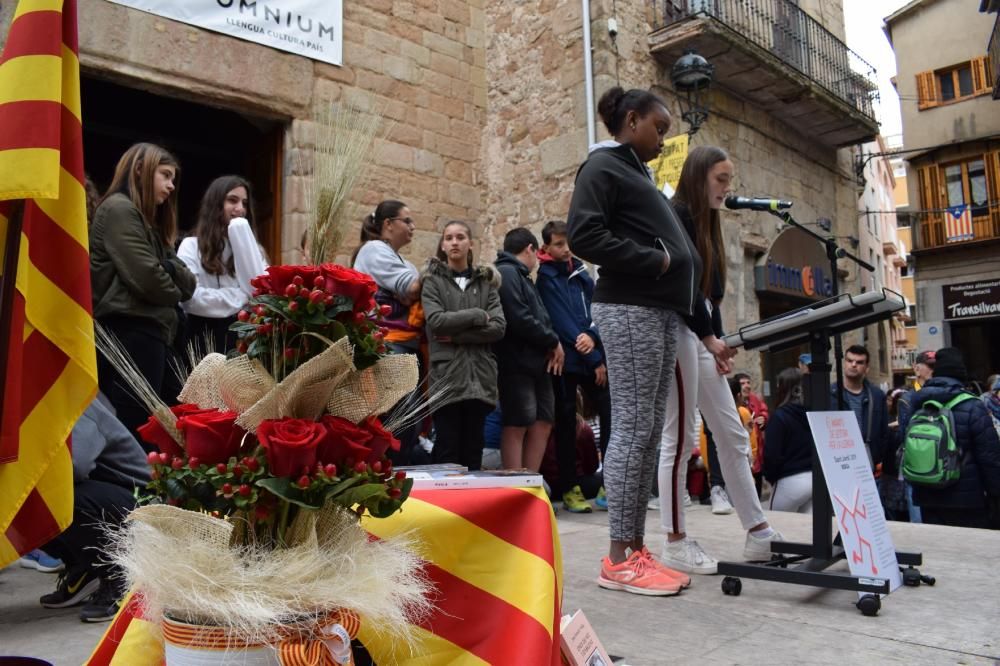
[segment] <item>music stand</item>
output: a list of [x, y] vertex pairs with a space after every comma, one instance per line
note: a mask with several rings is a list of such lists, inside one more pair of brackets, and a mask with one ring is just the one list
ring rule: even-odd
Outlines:
[[[808, 404], [813, 411], [830, 411], [830, 364], [828, 359], [833, 339], [839, 401], [843, 410], [840, 333], [889, 318], [895, 310], [905, 308], [905, 300], [894, 292], [883, 289], [880, 300], [876, 291], [857, 297], [843, 295], [741, 328], [738, 333], [726, 338], [749, 349], [782, 349], [808, 342], [812, 356], [807, 387]], [[739, 595], [742, 587], [740, 577], [827, 588], [865, 592], [856, 605], [865, 616], [876, 616], [881, 606], [879, 594], [889, 594], [889, 580], [824, 570], [845, 557], [844, 547], [832, 537], [833, 510], [818, 453], [814, 453], [812, 464], [812, 543], [771, 542], [772, 553], [780, 556], [765, 563], [722, 562], [718, 563], [718, 573], [724, 575], [722, 590], [727, 595]], [[837, 258], [848, 258], [869, 270], [875, 270], [868, 263], [838, 247], [833, 238], [825, 238], [798, 223], [788, 212], [770, 211], [778, 217], [823, 243], [830, 263], [833, 292], [838, 293]], [[897, 563], [912, 566], [922, 564], [922, 554], [896, 551]], [[824, 317], [821, 313], [835, 312]]]

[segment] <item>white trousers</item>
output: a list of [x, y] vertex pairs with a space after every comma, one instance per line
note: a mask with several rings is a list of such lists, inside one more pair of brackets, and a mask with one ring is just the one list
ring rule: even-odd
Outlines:
[[773, 490], [770, 506], [770, 510], [804, 513], [812, 513], [812, 471], [810, 470], [783, 477], [777, 481]]
[[726, 490], [744, 529], [748, 529], [766, 521], [756, 490], [748, 458], [749, 436], [741, 421], [726, 377], [718, 374], [714, 358], [688, 326], [682, 325], [679, 334], [674, 388], [668, 395], [666, 421], [661, 440], [658, 474], [661, 524], [668, 533], [685, 533], [682, 499], [685, 493], [688, 462], [699, 435], [696, 428], [696, 412], [700, 410], [706, 427], [712, 432], [716, 445], [721, 470], [726, 482]]

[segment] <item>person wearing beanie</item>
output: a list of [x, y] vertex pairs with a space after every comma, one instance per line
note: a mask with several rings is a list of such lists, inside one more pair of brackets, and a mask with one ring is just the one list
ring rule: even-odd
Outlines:
[[[944, 489], [913, 485], [913, 501], [921, 508], [923, 522], [956, 526], [985, 528], [989, 526], [988, 506], [1000, 499], [1000, 441], [987, 408], [980, 400], [964, 400], [951, 409], [955, 426], [955, 440], [962, 453], [962, 465], [958, 482]], [[965, 385], [968, 376], [961, 350], [947, 346], [934, 354], [934, 375], [917, 391], [911, 391], [899, 400], [899, 418], [898, 443], [902, 445], [910, 418], [929, 399], [945, 404], [966, 390]]]

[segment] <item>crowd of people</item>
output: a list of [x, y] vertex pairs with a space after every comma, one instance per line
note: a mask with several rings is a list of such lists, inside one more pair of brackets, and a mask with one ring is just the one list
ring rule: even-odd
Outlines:
[[[604, 94], [597, 109], [612, 139], [594, 145], [578, 172], [567, 219], [546, 222], [538, 239], [528, 227], [511, 229], [492, 263], [474, 255], [473, 224], [456, 220], [444, 224], [435, 254], [422, 271], [400, 253], [412, 240], [416, 221], [405, 202], [385, 199], [364, 220], [351, 265], [374, 278], [390, 353], [416, 355], [423, 385], [393, 408], [386, 419], [401, 424], [396, 464], [455, 463], [475, 471], [497, 455], [503, 468], [543, 471], [555, 501], [571, 513], [607, 509], [610, 541], [597, 581], [602, 588], [656, 596], [675, 595], [691, 584], [690, 574], [715, 574], [718, 562], [688, 533], [685, 518], [689, 461], [696, 448], [708, 470], [708, 499], [715, 514], [736, 513], [745, 535], [744, 559], [766, 561], [779, 534], [771, 525], [760, 500], [762, 479], [771, 484], [770, 510], [805, 512], [811, 510], [813, 450], [802, 378], [812, 359], [779, 373], [773, 413], [752, 390], [748, 374], [731, 375], [734, 351], [721, 340], [727, 261], [719, 211], [733, 183], [735, 164], [721, 147], [699, 146], [689, 152], [672, 200], [658, 189], [647, 164], [659, 154], [672, 120], [664, 102], [651, 92], [614, 87]], [[205, 341], [211, 351], [231, 350], [235, 343], [229, 328], [252, 294], [250, 279], [266, 270], [268, 260], [256, 237], [251, 183], [238, 175], [220, 176], [204, 192], [194, 232], [177, 243], [177, 160], [160, 146], [142, 143], [123, 154], [107, 192], [94, 204], [90, 238], [94, 317], [118, 339], [152, 389], [172, 403], [179, 389], [169, 369], [188, 341]], [[1000, 492], [1000, 380], [993, 380], [983, 399], [955, 401], [968, 378], [959, 351], [948, 348], [919, 357], [915, 390], [887, 397], [866, 379], [869, 352], [854, 345], [844, 355], [843, 394], [831, 394], [855, 414], [890, 517], [965, 526], [989, 527]], [[40, 601], [51, 608], [84, 604], [80, 618], [94, 622], [112, 618], [122, 593], [113, 568], [91, 556], [103, 536], [89, 527], [99, 520], [120, 523], [148, 478], [138, 427], [149, 417], [109, 363], [99, 363], [101, 393], [74, 430], [73, 458], [77, 484], [73, 527], [24, 561], [45, 571], [62, 571], [57, 590]], [[961, 466], [958, 483], [935, 489], [903, 478], [909, 421], [931, 403], [948, 405]], [[657, 555], [646, 546], [645, 526], [654, 481], [664, 537]], [[584, 261], [599, 268], [596, 283]]]

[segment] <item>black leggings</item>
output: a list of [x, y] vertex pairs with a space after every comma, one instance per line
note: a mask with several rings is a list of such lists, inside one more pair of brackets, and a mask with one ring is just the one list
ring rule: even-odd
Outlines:
[[452, 403], [437, 408], [433, 415], [436, 436], [432, 456], [432, 463], [457, 463], [465, 466], [471, 470], [480, 470], [484, 445], [484, 426], [486, 418], [495, 407], [479, 400], [472, 399]]
[[[162, 396], [165, 375], [167, 371], [167, 344], [157, 335], [158, 329], [147, 320], [131, 317], [116, 317], [101, 320], [101, 324], [116, 337], [123, 349], [132, 360], [153, 391]], [[146, 451], [158, 450], [155, 446], [143, 443], [136, 429], [148, 420], [150, 411], [135, 398], [133, 392], [102, 354], [98, 354], [99, 387], [114, 407], [118, 419], [143, 446]]]

